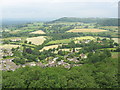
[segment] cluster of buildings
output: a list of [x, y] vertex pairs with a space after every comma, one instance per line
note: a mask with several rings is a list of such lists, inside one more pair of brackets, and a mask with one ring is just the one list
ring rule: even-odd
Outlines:
[[20, 68], [20, 65], [16, 65], [12, 60], [14, 60], [14, 58], [10, 58], [12, 59], [6, 59], [0, 60], [0, 67], [1, 65], [0, 70], [6, 71], [7, 70], [12, 70], [13, 71], [17, 69], [18, 68]]
[[[62, 66], [69, 69], [74, 66], [79, 66], [83, 64], [70, 64], [66, 62], [63, 60], [57, 61], [58, 57], [48, 60], [48, 63], [46, 64], [44, 64], [40, 62], [29, 62], [22, 65], [17, 65], [13, 62], [14, 58], [4, 59], [0, 60], [0, 66], [1, 64], [0, 70], [7, 71], [8, 70], [12, 70], [13, 71], [21, 67], [32, 66], [48, 67], [53, 67]], [[73, 57], [75, 58], [67, 58], [68, 61], [71, 61], [75, 63], [78, 63], [79, 61], [77, 57]], [[88, 57], [84, 54], [80, 54], [81, 59], [84, 59]]]

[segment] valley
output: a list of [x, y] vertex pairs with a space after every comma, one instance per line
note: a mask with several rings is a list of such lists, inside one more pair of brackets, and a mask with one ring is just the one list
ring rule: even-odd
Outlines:
[[[71, 78], [73, 75], [77, 75], [75, 77], [79, 76], [80, 74], [85, 80], [89, 80], [91, 81], [89, 84], [94, 83], [91, 87], [98, 87], [97, 84], [100, 87], [104, 87], [99, 80], [96, 83], [92, 81], [91, 80], [95, 80], [93, 78], [99, 78], [101, 77], [96, 75], [98, 74], [108, 72], [110, 75], [112, 81], [112, 75], [114, 74], [115, 76], [117, 69], [116, 71], [118, 57], [119, 57], [120, 47], [119, 40], [118, 42], [119, 37], [117, 25], [115, 26], [111, 24], [106, 26], [106, 23], [101, 25], [99, 22], [95, 22], [88, 19], [88, 20], [81, 19], [77, 21], [76, 19], [70, 18], [72, 19], [66, 18], [62, 18], [57, 20], [49, 22], [37, 22], [29, 23], [18, 25], [7, 25], [3, 26], [2, 36], [4, 36], [0, 39], [1, 41], [0, 48], [2, 56], [0, 62], [1, 66], [0, 70], [2, 70], [4, 75], [4, 77], [9, 77], [9, 71], [13, 73], [19, 73], [16, 75], [18, 75], [25, 70], [24, 74], [28, 76], [29, 78], [29, 75], [34, 76], [38, 73], [39, 71], [42, 76], [41, 72], [45, 74], [42, 77], [46, 76], [51, 75], [50, 78], [54, 76], [55, 76], [57, 81], [57, 77], [58, 79], [57, 72], [58, 72], [61, 78], [65, 78], [65, 82], [70, 83], [70, 80], [67, 81], [69, 74]], [[116, 70], [113, 74], [110, 74], [109, 70], [112, 66], [113, 71]], [[103, 68], [108, 68], [105, 72], [101, 70], [103, 70]], [[83, 77], [82, 73], [89, 76], [87, 76]], [[85, 86], [78, 85], [77, 87], [82, 86], [80, 87], [84, 87]], [[113, 85], [109, 84], [108, 83], [108, 87]], [[71, 87], [71, 85], [67, 85], [67, 87]], [[31, 73], [35, 75], [30, 75], [32, 74], [28, 72], [33, 72]], [[25, 74], [25, 72], [29, 73], [30, 74]], [[91, 78], [87, 78], [86, 77], [90, 77], [91, 75]], [[22, 79], [24, 76], [23, 77], [20, 76]], [[77, 81], [75, 78], [75, 82]], [[66, 86], [62, 86], [60, 87], [64, 87]], [[32, 87], [32, 85], [29, 86]], [[107, 65], [108, 67], [105, 66]], [[62, 73], [63, 70], [63, 75]], [[45, 80], [40, 80], [43, 81]]]

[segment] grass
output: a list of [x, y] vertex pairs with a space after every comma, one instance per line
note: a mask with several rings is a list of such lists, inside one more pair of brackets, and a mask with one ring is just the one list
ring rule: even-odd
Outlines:
[[50, 50], [48, 49], [58, 48], [59, 45], [49, 45], [51, 46], [46, 46], [40, 50], [39, 49], [40, 52], [44, 50]]
[[[66, 49], [61, 49], [59, 50], [66, 51], [70, 51], [72, 49], [68, 48], [64, 48]], [[75, 50], [80, 50], [82, 48], [75, 48]]]
[[106, 29], [117, 30], [118, 28], [118, 26], [103, 26], [105, 27], [101, 27], [99, 28]]
[[109, 50], [116, 50], [116, 48], [102, 48], [104, 49], [99, 49], [102, 50], [106, 49]]
[[7, 40], [18, 39], [25, 40], [27, 38], [25, 37], [11, 37], [7, 38], [2, 38], [2, 40]]
[[19, 32], [27, 32], [25, 33], [36, 31], [34, 30], [30, 29], [32, 30], [22, 30]]
[[9, 31], [9, 33], [15, 34], [21, 31], [22, 30], [12, 30], [14, 31]]
[[75, 37], [74, 40], [80, 40], [87, 39], [94, 40], [95, 38], [91, 36], [86, 36], [82, 37]]
[[108, 30], [98, 29], [74, 29], [67, 31], [68, 32], [106, 32]]
[[40, 45], [46, 40], [45, 37], [46, 36], [39, 36], [37, 37], [28, 38], [26, 39], [28, 42], [32, 42], [31, 43], [36, 45]]
[[118, 39], [119, 40], [118, 38], [112, 38], [112, 40], [113, 40], [117, 43], [119, 43]]
[[71, 39], [62, 39], [64, 40], [59, 40], [51, 41], [46, 44], [47, 45], [60, 44], [66, 44], [71, 42], [73, 40]]
[[10, 49], [20, 47], [20, 45], [16, 45], [8, 44], [3, 44], [5, 45], [0, 45], [0, 49], [4, 48], [5, 49]]
[[29, 34], [44, 34], [46, 33], [41, 30], [39, 30], [37, 31], [32, 32]]

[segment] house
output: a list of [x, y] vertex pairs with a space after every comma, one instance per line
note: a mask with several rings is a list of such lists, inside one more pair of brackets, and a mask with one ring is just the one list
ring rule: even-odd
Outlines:
[[55, 61], [49, 61], [49, 64], [51, 64], [55, 63]]
[[82, 53], [83, 54], [80, 54], [81, 59], [84, 59], [88, 57], [86, 55]]
[[83, 43], [88, 43], [92, 40], [85, 40], [85, 42]]
[[60, 65], [64, 65], [68, 63], [64, 62], [64, 60], [61, 60], [60, 62], [59, 60], [57, 64]]
[[2, 60], [2, 64], [1, 62], [2, 66], [2, 69], [1, 70], [7, 71], [8, 70], [12, 70], [13, 71], [20, 67], [20, 66], [17, 65], [13, 62], [11, 61], [14, 59], [6, 59]]
[[97, 41], [98, 43], [102, 43], [104, 41]]
[[52, 60], [55, 61], [59, 58], [57, 57]]
[[67, 60], [72, 61], [76, 63], [80, 61], [77, 60], [77, 58], [67, 58]]
[[2, 56], [13, 56], [13, 54], [11, 50], [12, 49], [6, 49], [2, 48], [1, 50]]
[[26, 63], [25, 66], [36, 66], [36, 63], [34, 62], [29, 62], [31, 63]]
[[70, 64], [66, 64], [65, 66], [64, 64], [64, 67], [70, 69], [71, 67], [71, 65]]
[[73, 68], [75, 66], [81, 66], [83, 64], [73, 64]]
[[57, 66], [56, 63], [52, 63], [47, 65], [49, 66], [47, 67], [52, 67]]

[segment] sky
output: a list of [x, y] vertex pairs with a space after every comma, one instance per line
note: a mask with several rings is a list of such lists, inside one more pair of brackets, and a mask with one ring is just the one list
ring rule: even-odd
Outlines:
[[5, 19], [26, 19], [24, 18], [30, 19], [28, 18], [35, 19], [54, 19], [64, 17], [81, 17], [79, 18], [88, 17], [102, 17], [100, 18], [107, 17], [109, 18], [118, 17], [118, 1], [120, 0], [3, 0], [1, 1], [0, 2], [2, 10], [0, 8], [1, 13], [0, 12], [0, 17], [2, 14], [2, 18]]

